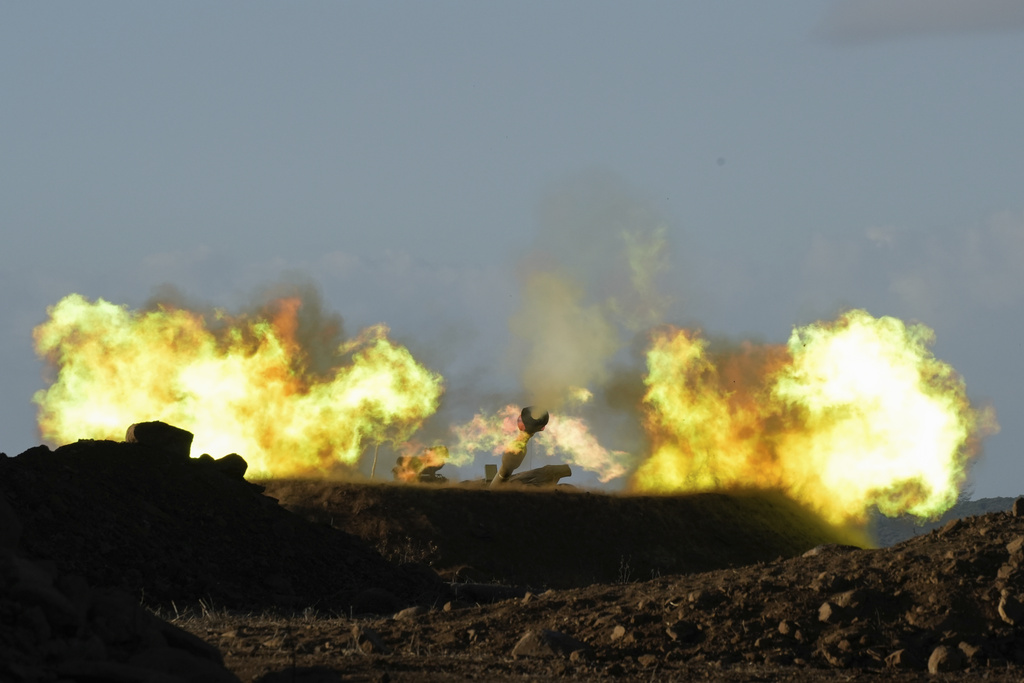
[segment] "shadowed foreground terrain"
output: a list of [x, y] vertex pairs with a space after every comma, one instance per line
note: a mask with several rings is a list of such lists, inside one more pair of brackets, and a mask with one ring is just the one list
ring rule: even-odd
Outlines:
[[1024, 517], [1005, 511], [960, 520], [889, 548], [863, 550], [778, 495], [746, 493], [669, 497], [616, 497], [570, 490], [530, 491], [298, 481], [245, 482], [237, 457], [189, 459], [136, 443], [83, 441], [51, 451], [42, 446], [0, 463], [0, 680], [304, 681], [605, 680], [943, 680], [1021, 680], [1024, 676]]

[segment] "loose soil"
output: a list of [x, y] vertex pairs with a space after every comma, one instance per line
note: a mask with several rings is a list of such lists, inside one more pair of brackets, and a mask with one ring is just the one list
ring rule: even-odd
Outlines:
[[224, 461], [178, 458], [143, 444], [83, 441], [51, 451], [42, 446], [0, 463], [0, 680], [235, 680], [252, 681], [661, 680], [1022, 680], [1024, 674], [1024, 517], [1007, 511], [969, 517], [891, 547], [872, 550], [863, 534], [831, 528], [779, 494], [750, 491], [677, 497], [626, 497], [568, 489], [491, 491], [477, 487], [301, 481], [246, 482]]

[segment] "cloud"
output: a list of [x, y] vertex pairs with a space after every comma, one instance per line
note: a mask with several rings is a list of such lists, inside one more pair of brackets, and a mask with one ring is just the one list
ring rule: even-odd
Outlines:
[[820, 310], [831, 301], [863, 306], [873, 305], [894, 306], [906, 314], [925, 321], [958, 320], [970, 310], [1001, 311], [1024, 305], [1024, 213], [1003, 212], [992, 215], [979, 224], [951, 232], [918, 233], [891, 227], [869, 227], [861, 239], [816, 237], [805, 252], [802, 268], [802, 289], [805, 302]]
[[818, 33], [831, 42], [846, 44], [877, 42], [921, 35], [1003, 32], [1024, 30], [1024, 3], [1019, 0], [839, 0], [828, 11], [818, 28]]
[[930, 249], [932, 260], [924, 271], [931, 279], [930, 285], [940, 291], [956, 287], [968, 294], [972, 304], [991, 309], [1010, 307], [1024, 302], [1024, 214], [1005, 212], [992, 216], [986, 223], [968, 230], [952, 244], [936, 245]]

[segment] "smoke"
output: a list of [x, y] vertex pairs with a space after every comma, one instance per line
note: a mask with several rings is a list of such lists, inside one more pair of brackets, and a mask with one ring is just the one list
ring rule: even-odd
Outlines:
[[295, 327], [286, 331], [303, 352], [298, 358], [305, 366], [295, 369], [306, 371], [315, 376], [323, 376], [338, 365], [345, 333], [341, 314], [325, 312], [321, 291], [312, 279], [300, 273], [285, 274], [279, 281], [262, 285], [251, 294], [248, 302], [237, 315], [230, 315], [223, 310], [189, 296], [172, 284], [159, 285], [142, 308], [149, 311], [165, 308], [186, 310], [202, 315], [210, 330], [215, 333], [228, 327], [233, 318], [257, 318], [285, 322]]
[[510, 329], [526, 343], [526, 355], [522, 373], [522, 381], [531, 402], [550, 409], [559, 409], [562, 405], [573, 387], [588, 387], [607, 378], [606, 363], [621, 348], [618, 331], [601, 305], [585, 303], [582, 289], [563, 275], [543, 271], [529, 274], [523, 286], [523, 307], [510, 319]]
[[627, 346], [633, 335], [662, 321], [670, 299], [657, 292], [658, 275], [668, 265], [665, 221], [619, 182], [611, 178], [589, 176], [570, 183], [548, 196], [540, 211], [541, 230], [527, 257], [521, 262], [521, 305], [508, 322], [515, 339], [511, 350], [528, 400], [549, 409], [560, 409], [575, 389], [597, 390], [615, 379], [611, 361]]
[[980, 33], [1018, 31], [1024, 29], [1024, 4], [1017, 0], [842, 0], [832, 5], [819, 27], [819, 33], [829, 41], [842, 44], [875, 42], [922, 35]]

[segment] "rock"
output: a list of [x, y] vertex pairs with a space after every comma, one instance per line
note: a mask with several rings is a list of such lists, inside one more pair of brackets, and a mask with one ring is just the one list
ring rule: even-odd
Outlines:
[[938, 535], [946, 535], [960, 528], [963, 524], [961, 519], [957, 518], [949, 521], [939, 530]]
[[982, 647], [968, 643], [962, 640], [958, 645], [958, 648], [963, 654], [968, 663], [973, 664], [979, 663], [982, 659]]
[[48, 581], [44, 582], [36, 581], [19, 581], [10, 588], [8, 593], [10, 597], [24, 607], [31, 606], [38, 606], [43, 610], [50, 622], [56, 625], [73, 625], [81, 622], [78, 609]]
[[840, 554], [860, 550], [860, 548], [851, 545], [831, 543], [826, 543], [814, 547], [803, 553], [802, 557], [816, 557], [825, 554]]
[[616, 641], [621, 640], [626, 634], [626, 629], [622, 625], [618, 625], [614, 627], [611, 636], [611, 640]]
[[637, 657], [637, 663], [641, 666], [645, 668], [651, 668], [655, 666], [659, 663], [659, 659], [656, 655], [652, 654], [644, 654]]
[[354, 623], [351, 630], [351, 636], [356, 649], [365, 654], [387, 654], [389, 650], [375, 630]]
[[427, 608], [420, 606], [412, 606], [399, 611], [393, 617], [394, 620], [410, 620], [428, 612]]
[[830, 602], [826, 601], [819, 607], [818, 620], [822, 622], [829, 623], [835, 622], [838, 616], [838, 608]]
[[1024, 516], [1024, 497], [1018, 497], [1014, 502], [1011, 508], [1011, 512], [1012, 516], [1016, 517], [1020, 517]]
[[1006, 545], [1007, 552], [1012, 556], [1020, 552], [1024, 547], [1024, 536], [1019, 536]]
[[183, 429], [158, 421], [131, 424], [128, 428], [126, 433], [125, 442], [142, 444], [169, 454], [177, 458], [188, 459], [190, 455], [193, 434]]
[[232, 453], [214, 461], [213, 465], [217, 470], [230, 477], [235, 479], [244, 480], [244, 476], [247, 469], [247, 463], [242, 456], [236, 453]]
[[998, 604], [998, 612], [1001, 619], [1009, 625], [1015, 625], [1024, 622], [1024, 606], [1016, 599], [1004, 591]]
[[907, 649], [900, 649], [893, 652], [884, 659], [885, 663], [888, 668], [903, 671], [921, 669], [921, 662], [919, 658]]
[[[9, 550], [0, 549], [0, 613], [19, 615], [14, 625], [20, 641], [20, 657], [25, 673], [32, 669], [34, 673], [19, 677], [34, 680], [74, 679], [113, 681], [181, 682], [185, 680], [209, 683], [236, 683], [238, 679], [224, 667], [219, 650], [197, 637], [163, 621], [141, 607], [136, 599], [126, 593], [110, 588], [92, 589], [83, 578], [75, 575], [60, 575], [51, 564], [30, 561], [13, 555]], [[12, 655], [0, 638], [0, 662]], [[0, 678], [13, 671], [0, 664]]]
[[834, 646], [828, 646], [821, 649], [821, 654], [830, 665], [836, 668], [844, 668], [849, 666], [851, 659], [848, 653], [841, 651]]
[[930, 674], [958, 671], [962, 668], [964, 658], [964, 654], [959, 649], [955, 649], [944, 645], [940, 645], [933, 650], [928, 662], [928, 670]]
[[673, 641], [683, 643], [691, 643], [696, 641], [700, 633], [700, 631], [696, 625], [690, 621], [680, 620], [670, 626], [666, 627], [666, 635]]
[[512, 654], [513, 658], [544, 658], [563, 657], [568, 658], [575, 652], [581, 653], [585, 656], [590, 656], [590, 648], [585, 643], [558, 631], [545, 630], [541, 631], [528, 631], [522, 636], [513, 649]]
[[865, 592], [861, 589], [853, 589], [837, 594], [832, 598], [832, 602], [839, 607], [844, 608], [853, 608], [857, 607], [865, 600], [866, 596]]

